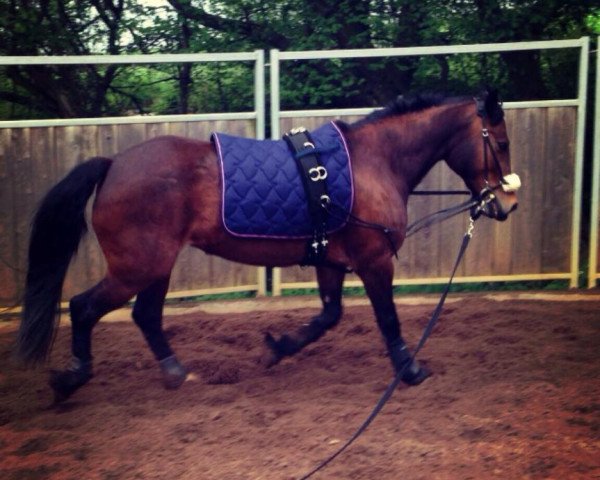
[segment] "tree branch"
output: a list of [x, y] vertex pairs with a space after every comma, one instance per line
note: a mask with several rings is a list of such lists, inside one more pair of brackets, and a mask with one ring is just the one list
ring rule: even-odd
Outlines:
[[122, 95], [130, 99], [132, 103], [136, 106], [137, 109], [140, 114], [145, 114], [146, 112], [141, 101], [135, 95], [128, 92], [120, 88], [113, 85], [110, 85], [108, 89], [120, 95]]
[[211, 14], [199, 7], [192, 7], [189, 0], [168, 0], [171, 5], [184, 17], [199, 23], [209, 28], [220, 31], [237, 33], [245, 38], [264, 43], [272, 47], [280, 49], [286, 49], [290, 43], [286, 37], [275, 31], [267, 25], [250, 21], [240, 21]]
[[36, 100], [29, 96], [20, 95], [13, 92], [0, 91], [0, 100], [20, 105], [28, 108], [35, 109], [39, 109], [40, 105]]

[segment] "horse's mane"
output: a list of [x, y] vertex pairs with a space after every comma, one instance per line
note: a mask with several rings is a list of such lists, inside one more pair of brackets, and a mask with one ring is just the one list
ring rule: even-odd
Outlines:
[[375, 110], [364, 118], [352, 124], [351, 127], [355, 127], [374, 122], [391, 116], [402, 115], [408, 113], [421, 111], [431, 107], [448, 104], [463, 102], [470, 99], [466, 97], [449, 96], [445, 94], [437, 92], [425, 92], [423, 93], [411, 93], [398, 96], [398, 97], [383, 108]]

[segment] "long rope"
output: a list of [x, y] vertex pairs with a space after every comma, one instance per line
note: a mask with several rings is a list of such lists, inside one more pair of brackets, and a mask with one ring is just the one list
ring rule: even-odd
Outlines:
[[411, 362], [407, 362], [403, 368], [398, 372], [392, 381], [388, 386], [375, 406], [369, 415], [363, 423], [355, 432], [344, 445], [308, 473], [298, 479], [301, 480], [306, 480], [325, 467], [348, 448], [368, 427], [373, 421], [392, 395], [400, 383], [405, 370], [415, 359], [420, 350], [422, 349], [436, 324], [440, 316], [444, 304], [459, 265], [472, 237], [474, 222], [473, 216], [471, 217], [469, 227], [463, 238], [461, 245], [448, 282], [432, 315], [428, 323], [425, 328], [420, 340], [411, 357]]
[[447, 208], [426, 216], [408, 225], [406, 232], [406, 237], [412, 236], [419, 231], [430, 226], [435, 223], [441, 222], [466, 211], [480, 204], [480, 201], [475, 199], [471, 199], [456, 206]]
[[[472, 198], [458, 205], [444, 209], [428, 215], [408, 225], [406, 229], [405, 239], [424, 229], [436, 223], [444, 221], [471, 209], [481, 204], [480, 200]], [[328, 214], [335, 218], [363, 228], [378, 230], [384, 233], [396, 258], [398, 258], [396, 246], [393, 241], [390, 234], [397, 231], [380, 224], [365, 221], [350, 212], [340, 205], [333, 203], [323, 205]], [[434, 191], [431, 191], [432, 196], [438, 193]], [[337, 209], [341, 214], [336, 213], [333, 209]], [[449, 192], [454, 195], [453, 191]]]

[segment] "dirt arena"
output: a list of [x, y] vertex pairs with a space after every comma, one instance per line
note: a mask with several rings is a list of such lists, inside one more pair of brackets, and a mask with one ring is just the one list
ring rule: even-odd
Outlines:
[[[167, 309], [165, 325], [179, 358], [192, 373], [179, 391], [165, 391], [160, 384], [160, 373], [140, 333], [122, 310], [100, 323], [95, 332], [95, 378], [66, 403], [52, 408], [46, 371], [23, 371], [10, 362], [10, 347], [17, 325], [14, 321], [0, 322], [0, 478], [7, 480], [110, 480], [125, 479], [195, 480], [298, 479], [343, 444], [367, 416], [393, 376], [369, 305], [361, 298], [350, 298], [340, 326], [297, 356], [267, 370], [260, 365], [263, 332], [280, 333], [299, 326], [318, 311], [315, 297], [208, 303]], [[313, 479], [591, 479], [600, 477], [600, 295], [596, 294], [501, 294], [451, 295], [439, 324], [420, 357], [435, 374], [419, 387], [399, 388], [374, 423], [351, 447]], [[397, 301], [405, 336], [412, 346], [417, 341], [437, 299], [433, 297], [399, 297]], [[62, 367], [68, 358], [69, 322], [64, 317], [49, 367]]]

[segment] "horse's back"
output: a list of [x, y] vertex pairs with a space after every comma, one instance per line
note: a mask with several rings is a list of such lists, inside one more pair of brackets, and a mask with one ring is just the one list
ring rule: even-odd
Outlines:
[[125, 174], [131, 177], [135, 177], [137, 172], [143, 178], [155, 172], [173, 172], [193, 169], [209, 160], [210, 156], [215, 163], [214, 151], [210, 142], [172, 135], [165, 135], [153, 138], [128, 148], [114, 156], [115, 166], [109, 174], [113, 176], [119, 174]]

